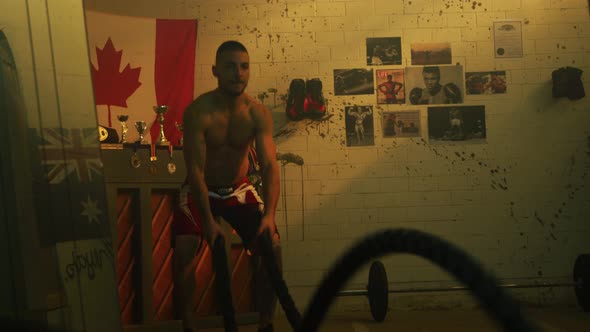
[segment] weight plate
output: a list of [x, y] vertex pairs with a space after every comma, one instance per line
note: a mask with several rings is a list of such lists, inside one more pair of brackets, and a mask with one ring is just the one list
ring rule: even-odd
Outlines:
[[581, 282], [581, 284], [575, 286], [575, 293], [579, 304], [582, 309], [587, 312], [590, 312], [590, 254], [583, 254], [578, 256], [575, 262], [573, 276], [575, 283]]
[[375, 261], [371, 264], [367, 289], [371, 313], [375, 321], [382, 322], [385, 318], [388, 308], [388, 281], [385, 268], [382, 262], [378, 261]]

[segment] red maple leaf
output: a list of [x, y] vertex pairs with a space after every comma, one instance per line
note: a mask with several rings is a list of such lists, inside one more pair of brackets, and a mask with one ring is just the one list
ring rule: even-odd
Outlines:
[[137, 89], [142, 83], [138, 81], [141, 70], [141, 67], [131, 68], [128, 63], [121, 73], [119, 70], [121, 64], [122, 50], [116, 51], [110, 36], [102, 50], [96, 47], [98, 69], [92, 63], [92, 74], [96, 105], [107, 105], [108, 111], [108, 126], [112, 127], [111, 118], [111, 105], [123, 107], [127, 107], [126, 101]]

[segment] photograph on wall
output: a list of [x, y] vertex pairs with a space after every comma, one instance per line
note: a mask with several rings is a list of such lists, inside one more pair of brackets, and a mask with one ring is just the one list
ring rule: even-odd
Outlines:
[[383, 137], [386, 138], [415, 137], [421, 137], [420, 112], [419, 110], [413, 110], [409, 111], [383, 112], [382, 117], [382, 121]]
[[501, 94], [506, 93], [507, 89], [506, 80], [506, 71], [489, 71], [485, 72], [465, 72], [466, 94], [469, 95], [492, 94]]
[[366, 38], [366, 49], [367, 65], [400, 65], [402, 60], [401, 51], [401, 37], [382, 37], [378, 38]]
[[334, 89], [335, 95], [369, 95], [374, 94], [374, 86], [373, 69], [368, 69], [359, 68], [355, 69], [334, 69]]
[[499, 21], [493, 23], [494, 33], [494, 40], [495, 58], [508, 58], [523, 57], [522, 25], [520, 21]]
[[345, 111], [346, 143], [348, 147], [355, 146], [370, 146], [374, 145], [374, 132], [373, 109], [369, 104], [368, 106], [346, 106]]
[[411, 43], [411, 65], [429, 65], [452, 64], [452, 54], [451, 47], [450, 43], [446, 42], [439, 42], [435, 43]]
[[376, 69], [376, 81], [377, 103], [380, 104], [405, 104], [404, 74], [404, 69]]
[[428, 129], [429, 141], [434, 144], [439, 143], [457, 142], [482, 143], [486, 142], [486, 131], [485, 108], [482, 104], [472, 106], [456, 106], [428, 107]]
[[413, 67], [407, 67], [405, 73], [406, 91], [409, 91], [408, 96], [410, 104], [419, 105], [446, 104], [459, 104], [463, 103], [463, 95], [464, 79], [462, 66], [455, 65], [453, 66], [435, 66]]

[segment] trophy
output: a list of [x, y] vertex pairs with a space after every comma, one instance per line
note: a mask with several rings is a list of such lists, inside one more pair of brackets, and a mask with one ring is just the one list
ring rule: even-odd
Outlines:
[[126, 143], [126, 135], [128, 131], [128, 127], [126, 123], [126, 122], [128, 119], [128, 115], [118, 115], [117, 118], [120, 122], [122, 129], [122, 131], [120, 143]]
[[158, 117], [160, 125], [160, 132], [159, 137], [157, 141], [157, 144], [161, 145], [165, 145], [169, 143], [169, 142], [166, 138], [164, 132], [164, 115], [168, 110], [168, 106], [164, 105], [160, 105], [158, 106], [154, 106], [153, 108]]
[[178, 123], [179, 122], [175, 122], [175, 126], [177, 130], [181, 133], [181, 136], [179, 140], [179, 145], [182, 146], [183, 146], [183, 135], [182, 137], [183, 129], [183, 125]]
[[135, 123], [135, 127], [139, 134], [139, 141], [138, 139], [139, 144], [144, 144], [147, 142], [145, 142], [143, 134], [147, 127], [147, 125], [145, 121], [136, 121]]

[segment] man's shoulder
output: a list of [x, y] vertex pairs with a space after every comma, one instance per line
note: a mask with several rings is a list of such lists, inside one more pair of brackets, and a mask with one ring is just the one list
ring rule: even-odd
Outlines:
[[253, 98], [248, 98], [246, 102], [248, 103], [249, 116], [252, 120], [257, 128], [267, 127], [272, 124], [272, 115], [270, 110], [263, 104], [259, 101]]
[[191, 103], [191, 105], [204, 107], [202, 106], [211, 106], [214, 102], [216, 98], [216, 92], [215, 90], [211, 90], [200, 95]]
[[215, 98], [214, 91], [210, 91], [204, 93], [200, 95], [189, 104], [185, 112], [192, 113], [204, 114], [205, 113], [212, 108], [215, 102]]
[[249, 95], [245, 95], [244, 103], [246, 103], [250, 113], [253, 117], [259, 117], [269, 113], [270, 112], [267, 107], [258, 100]]

